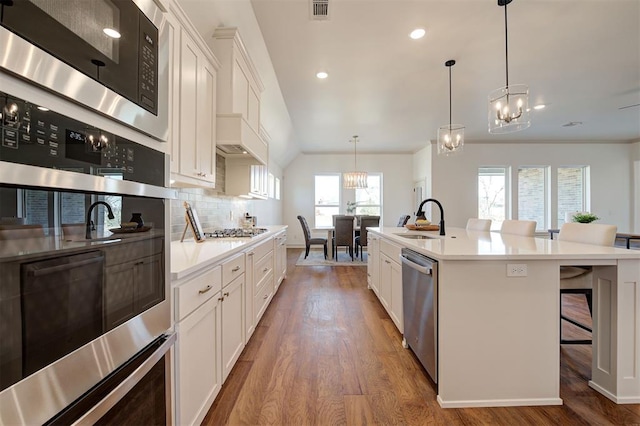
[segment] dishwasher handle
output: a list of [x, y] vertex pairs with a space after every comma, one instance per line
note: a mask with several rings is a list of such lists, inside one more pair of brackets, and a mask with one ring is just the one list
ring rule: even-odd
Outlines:
[[418, 271], [423, 274], [428, 275], [432, 275], [433, 271], [432, 267], [418, 264], [409, 259], [407, 255], [401, 253], [400, 258], [400, 259], [403, 264], [408, 266]]

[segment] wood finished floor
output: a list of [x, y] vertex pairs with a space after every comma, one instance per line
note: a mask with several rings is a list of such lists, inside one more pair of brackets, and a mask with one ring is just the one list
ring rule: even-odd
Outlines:
[[[591, 367], [591, 347], [582, 345], [563, 345], [561, 349], [561, 371], [560, 396], [564, 401], [564, 406], [451, 409], [441, 409], [436, 401], [435, 388], [412, 353], [401, 346], [401, 336], [375, 296], [366, 286], [366, 267], [295, 267], [300, 249], [289, 249], [287, 253], [288, 263], [288, 277], [283, 283], [203, 422], [207, 425], [484, 425], [640, 425], [640, 404], [617, 405], [588, 387]], [[566, 311], [589, 321], [589, 316], [583, 296], [569, 296], [563, 304]], [[583, 332], [568, 325], [563, 332], [565, 337], [578, 337]]]

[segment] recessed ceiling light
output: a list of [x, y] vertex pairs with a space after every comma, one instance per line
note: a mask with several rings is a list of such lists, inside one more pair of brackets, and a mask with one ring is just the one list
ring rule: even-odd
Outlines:
[[426, 33], [426, 31], [425, 30], [421, 28], [416, 28], [418, 29], [415, 29], [409, 34], [410, 38], [415, 39], [419, 39], [423, 37]]
[[104, 28], [103, 31], [106, 35], [112, 38], [117, 39], [121, 37], [121, 34], [116, 30], [112, 28]]
[[317, 78], [322, 79], [326, 79], [328, 77], [328, 73], [324, 71], [321, 71], [316, 74], [316, 76]]
[[540, 110], [545, 108], [547, 106], [544, 104], [537, 104], [539, 105], [535, 105], [534, 108], [536, 110]]

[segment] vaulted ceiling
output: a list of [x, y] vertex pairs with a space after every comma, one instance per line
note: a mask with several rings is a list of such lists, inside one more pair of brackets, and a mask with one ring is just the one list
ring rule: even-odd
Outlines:
[[[627, 141], [640, 140], [640, 0], [515, 0], [508, 5], [509, 82], [529, 84], [531, 106], [544, 103], [545, 109], [531, 111], [531, 128], [506, 135], [488, 134], [488, 92], [505, 85], [505, 43], [504, 10], [495, 0], [329, 0], [328, 20], [312, 20], [310, 0], [179, 0], [206, 40], [217, 26], [238, 26], [267, 86], [262, 107], [263, 121], [272, 138], [273, 149], [280, 150], [287, 163], [291, 152], [349, 152], [353, 147], [346, 142], [355, 134], [360, 136], [359, 152], [414, 152], [437, 138], [437, 128], [449, 122], [448, 70], [443, 63], [452, 58], [458, 63], [452, 68], [452, 122], [464, 124], [466, 141]], [[427, 30], [423, 39], [411, 40], [407, 34], [418, 26]], [[320, 81], [315, 75], [322, 69], [330, 76]], [[564, 126], [574, 121], [582, 124]]]

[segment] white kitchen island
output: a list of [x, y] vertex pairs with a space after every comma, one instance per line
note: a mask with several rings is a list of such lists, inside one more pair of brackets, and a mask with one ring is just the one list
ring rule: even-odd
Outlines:
[[[559, 270], [561, 265], [593, 265], [594, 277], [593, 302], [593, 354], [591, 387], [617, 403], [640, 403], [640, 251], [588, 245], [554, 240], [506, 235], [494, 232], [480, 232], [448, 227], [445, 237], [435, 232], [412, 231], [402, 228], [369, 228], [374, 237], [415, 251], [438, 261], [438, 401], [442, 408], [541, 405], [560, 405], [560, 324]], [[507, 276], [508, 265], [526, 266], [526, 276]], [[423, 234], [430, 239], [407, 239], [405, 234]]]

